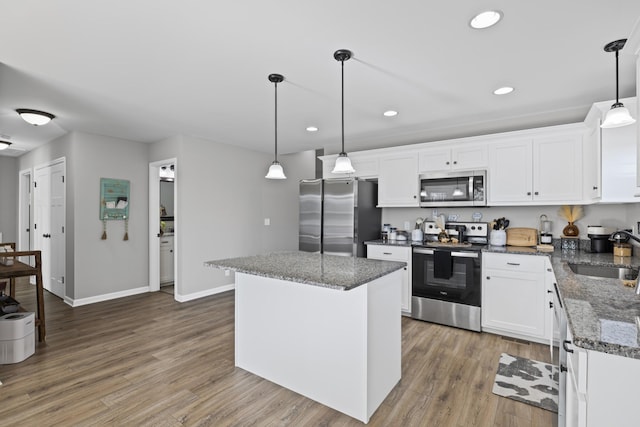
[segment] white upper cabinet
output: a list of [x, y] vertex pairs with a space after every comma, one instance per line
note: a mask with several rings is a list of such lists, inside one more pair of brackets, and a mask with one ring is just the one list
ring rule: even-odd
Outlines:
[[582, 150], [584, 127], [578, 126], [559, 129], [546, 129], [538, 134], [533, 134], [529, 137], [494, 143], [489, 146], [488, 193], [488, 205], [560, 204], [575, 203], [585, 203], [582, 196], [583, 190], [582, 167], [583, 157]]
[[380, 156], [379, 167], [378, 192], [378, 207], [415, 207], [419, 206], [419, 188], [418, 157], [417, 152], [408, 152], [404, 154]]
[[489, 148], [488, 191], [488, 204], [507, 204], [532, 201], [533, 157], [532, 140], [527, 139], [508, 141], [494, 144]]
[[583, 149], [583, 194], [586, 202], [595, 202], [601, 199], [602, 193], [602, 186], [601, 175], [602, 171], [601, 164], [601, 130], [600, 125], [602, 121], [599, 109], [592, 107], [585, 120], [586, 128]]
[[[601, 203], [624, 203], [640, 201], [640, 189], [637, 185], [637, 165], [638, 123], [617, 128], [601, 129], [599, 124], [615, 101], [598, 102], [593, 105], [586, 119], [586, 125], [596, 133], [601, 145]], [[629, 110], [633, 118], [637, 118], [636, 97], [620, 99]]]
[[419, 152], [419, 173], [444, 172], [452, 170], [469, 170], [486, 169], [488, 163], [487, 156], [487, 149], [486, 144], [465, 144], [464, 143], [448, 148], [427, 148]]

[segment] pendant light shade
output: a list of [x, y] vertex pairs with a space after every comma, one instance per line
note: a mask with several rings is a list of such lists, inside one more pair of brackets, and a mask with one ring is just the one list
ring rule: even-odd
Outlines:
[[28, 123], [37, 126], [41, 126], [46, 124], [56, 117], [52, 114], [46, 112], [30, 109], [17, 109], [16, 111], [20, 116], [24, 120]]
[[274, 160], [270, 166], [267, 174], [264, 178], [271, 179], [286, 179], [283, 169], [281, 165], [277, 159], [277, 84], [282, 82], [285, 78], [279, 74], [270, 74], [268, 78], [270, 82], [274, 83], [275, 91], [275, 155]]
[[627, 108], [623, 104], [619, 102], [619, 83], [618, 79], [619, 75], [618, 66], [618, 60], [619, 52], [624, 46], [627, 40], [628, 39], [620, 39], [607, 44], [604, 48], [605, 52], [615, 52], [616, 64], [616, 101], [606, 115], [604, 121], [601, 125], [601, 128], [614, 128], [629, 125], [635, 123], [635, 119], [632, 118]]
[[334, 52], [334, 59], [341, 62], [341, 108], [342, 114], [341, 133], [342, 149], [337, 159], [332, 173], [336, 174], [339, 173], [354, 173], [355, 171], [344, 149], [344, 61], [350, 59], [352, 55], [351, 51], [344, 49]]

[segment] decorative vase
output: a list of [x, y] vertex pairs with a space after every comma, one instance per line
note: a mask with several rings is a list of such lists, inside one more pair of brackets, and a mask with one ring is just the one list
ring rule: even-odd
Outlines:
[[490, 238], [490, 244], [493, 246], [505, 246], [506, 244], [506, 232], [503, 228], [499, 230], [495, 230], [491, 231]]
[[579, 230], [577, 226], [575, 226], [573, 222], [569, 222], [567, 226], [564, 227], [563, 231], [563, 235], [566, 236], [571, 237], [580, 235], [579, 234]]

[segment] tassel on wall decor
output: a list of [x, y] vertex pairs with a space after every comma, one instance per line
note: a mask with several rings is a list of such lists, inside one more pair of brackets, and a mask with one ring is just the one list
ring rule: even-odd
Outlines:
[[107, 232], [106, 234], [107, 225], [106, 220], [103, 219], [103, 232], [101, 238], [101, 240], [106, 240], [107, 238]]
[[125, 215], [124, 220], [125, 228], [125, 232], [123, 240], [126, 241], [130, 240], [129, 239], [128, 232], [128, 219]]

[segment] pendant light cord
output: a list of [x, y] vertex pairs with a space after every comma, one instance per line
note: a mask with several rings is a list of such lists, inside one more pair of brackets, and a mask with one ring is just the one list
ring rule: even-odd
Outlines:
[[277, 123], [278, 125], [277, 116], [277, 82], [274, 83], [275, 89], [275, 112], [274, 116], [275, 124], [275, 160], [277, 163]]
[[342, 147], [341, 154], [345, 154], [344, 145], [344, 60], [341, 60], [341, 89], [342, 97], [341, 101], [342, 119]]
[[619, 102], [619, 78], [618, 61], [619, 49], [615, 51], [616, 61], [616, 104], [620, 103]]

